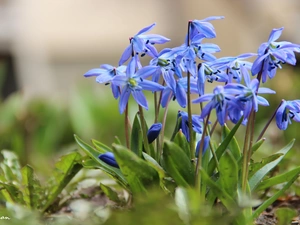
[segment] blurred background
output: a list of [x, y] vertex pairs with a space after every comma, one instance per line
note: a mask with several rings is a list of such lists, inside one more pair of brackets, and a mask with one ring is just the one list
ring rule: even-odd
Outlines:
[[[83, 74], [90, 69], [105, 63], [117, 65], [120, 56], [128, 44], [128, 38], [134, 35], [142, 28], [156, 22], [156, 26], [151, 32], [163, 35], [171, 39], [170, 43], [161, 47], [174, 47], [183, 43], [188, 21], [192, 19], [203, 19], [210, 16], [225, 16], [224, 20], [212, 22], [216, 29], [217, 38], [209, 41], [219, 45], [222, 50], [216, 57], [237, 55], [248, 52], [256, 52], [259, 45], [268, 40], [269, 33], [274, 28], [285, 27], [281, 40], [300, 43], [300, 0], [273, 1], [249, 0], [146, 0], [112, 0], [108, 1], [100, 0], [0, 0], [0, 87], [1, 92], [0, 115], [0, 149], [9, 149], [17, 152], [21, 156], [22, 164], [29, 163], [46, 168], [57, 155], [76, 148], [73, 139], [74, 132], [86, 140], [93, 138], [101, 140], [110, 145], [116, 134], [123, 141], [123, 116], [118, 113], [118, 102], [112, 97], [109, 87], [95, 83], [94, 78], [84, 78]], [[271, 106], [257, 118], [261, 127], [272, 114], [282, 98], [289, 99], [299, 98], [299, 69], [293, 67], [285, 66], [284, 70], [279, 70], [275, 79], [267, 84], [278, 92], [276, 96], [268, 96]], [[273, 123], [267, 134], [269, 146], [278, 145], [282, 147], [285, 142], [299, 133], [299, 124], [293, 124], [286, 133], [279, 131]], [[174, 103], [169, 114], [171, 119], [176, 117], [178, 106]], [[135, 107], [132, 111], [134, 115]]]

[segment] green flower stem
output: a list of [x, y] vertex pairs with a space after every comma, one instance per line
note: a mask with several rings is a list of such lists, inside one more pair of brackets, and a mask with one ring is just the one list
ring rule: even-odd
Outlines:
[[193, 131], [192, 124], [192, 117], [191, 100], [191, 96], [190, 78], [191, 75], [188, 71], [187, 74], [187, 82], [188, 86], [187, 91], [187, 101], [188, 115], [188, 120], [190, 139], [190, 147], [191, 155], [192, 155], [195, 148], [195, 142], [193, 134], [192, 136]]
[[280, 102], [280, 103], [274, 112], [272, 116], [268, 121], [261, 132], [256, 141], [259, 141], [263, 136], [269, 126], [271, 122], [274, 118], [279, 107], [281, 106], [282, 102]]
[[[210, 112], [207, 116], [206, 121], [205, 121], [202, 135], [200, 143], [198, 158], [197, 160], [195, 174], [195, 185], [196, 189], [200, 191], [201, 194], [201, 173], [199, 173], [199, 171], [202, 166], [202, 155], [203, 157], [202, 151], [204, 144], [204, 137], [205, 137], [208, 124], [210, 115]], [[192, 136], [191, 134], [190, 136]]]
[[246, 193], [247, 183], [249, 171], [249, 166], [252, 153], [251, 150], [253, 143], [254, 129], [255, 115], [255, 111], [252, 109], [251, 113], [250, 113], [246, 129], [245, 137], [244, 141], [243, 152], [243, 158], [242, 177], [242, 189], [243, 193]]
[[160, 158], [162, 154], [164, 141], [164, 135], [165, 127], [167, 116], [168, 109], [172, 94], [170, 94], [170, 95], [165, 108], [162, 122], [162, 127], [160, 135], [160, 140], [159, 138], [160, 144], [160, 146], [158, 150], [158, 154], [159, 154], [157, 158], [158, 158], [158, 163], [160, 160]]
[[157, 92], [154, 92], [154, 104], [155, 114], [155, 118], [154, 123], [157, 123], [158, 120], [159, 108], [157, 96]]
[[146, 153], [153, 157], [154, 155], [154, 153], [149, 151], [151, 150], [150, 149], [147, 137], [147, 131], [146, 122], [145, 120], [142, 106], [138, 105], [139, 109], [139, 113], [142, 129], [143, 134], [143, 138], [144, 146]]
[[130, 123], [129, 125], [130, 121], [129, 123], [128, 108], [128, 103], [126, 104], [125, 113], [125, 121], [124, 119], [125, 127], [125, 132], [126, 146], [129, 150], [130, 148], [130, 142], [129, 129]]

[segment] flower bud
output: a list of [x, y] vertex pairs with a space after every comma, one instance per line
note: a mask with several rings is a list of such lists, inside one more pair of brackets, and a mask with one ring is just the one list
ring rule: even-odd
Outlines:
[[[205, 136], [204, 138], [204, 142], [202, 151], [202, 155], [204, 155], [208, 147], [209, 141], [210, 141], [210, 137], [209, 136]], [[199, 153], [199, 152], [201, 140], [199, 141], [198, 142], [196, 148], [195, 157], [197, 157], [198, 159]]]
[[115, 159], [114, 154], [111, 152], [108, 152], [101, 154], [97, 157], [101, 160], [107, 164], [113, 167], [118, 168], [119, 168], [118, 164]]
[[150, 128], [147, 133], [148, 142], [149, 144], [153, 142], [159, 135], [162, 128], [162, 124], [160, 123], [156, 123], [154, 124], [150, 127]]

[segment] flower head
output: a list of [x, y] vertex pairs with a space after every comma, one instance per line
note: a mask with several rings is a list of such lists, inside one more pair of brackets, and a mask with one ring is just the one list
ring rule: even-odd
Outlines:
[[97, 157], [101, 160], [111, 166], [117, 168], [119, 168], [119, 166], [115, 159], [114, 154], [111, 152], [107, 152], [102, 154], [101, 154]]
[[119, 102], [119, 109], [120, 113], [123, 113], [128, 102], [131, 93], [137, 103], [146, 109], [148, 109], [148, 104], [146, 99], [142, 91], [142, 90], [157, 91], [163, 90], [164, 88], [163, 86], [157, 83], [145, 79], [153, 74], [154, 74], [157, 68], [154, 66], [146, 66], [141, 68], [136, 71], [136, 57], [133, 57], [129, 63], [126, 70], [126, 75], [118, 75], [113, 78], [112, 81], [113, 84], [121, 88], [121, 94]]
[[171, 40], [163, 36], [155, 34], [150, 34], [146, 35], [145, 33], [153, 29], [156, 24], [154, 23], [150, 25], [146, 27], [141, 30], [135, 35], [129, 39], [130, 43], [123, 53], [119, 62], [119, 65], [121, 65], [127, 61], [133, 53], [141, 53], [142, 57], [145, 54], [149, 54], [151, 55], [154, 50], [153, 49], [153, 45], [156, 44], [162, 44], [167, 42]]
[[262, 82], [266, 82], [267, 77], [272, 78], [276, 75], [277, 68], [281, 68], [281, 63], [287, 63], [292, 65], [296, 65], [296, 60], [294, 52], [300, 52], [300, 45], [294, 44], [293, 43], [284, 41], [280, 42], [275, 42], [280, 36], [282, 32], [283, 27], [278, 29], [273, 29], [271, 33], [267, 42], [261, 44], [258, 50], [258, 58], [254, 62], [251, 70], [253, 75], [255, 75], [261, 72]]
[[[204, 139], [204, 140], [202, 151], [203, 156], [208, 148], [210, 139], [210, 138], [209, 136], [205, 136]], [[198, 159], [200, 147], [201, 141], [202, 140], [198, 141], [196, 146], [195, 157], [197, 157]]]
[[282, 100], [282, 102], [280, 106], [277, 110], [276, 115], [276, 123], [279, 129], [282, 130], [286, 130], [289, 123], [290, 124], [291, 124], [291, 120], [293, 120], [297, 122], [300, 122], [300, 100], [296, 100], [290, 101]]
[[[123, 66], [115, 67], [107, 64], [103, 64], [99, 66], [101, 67], [99, 68], [95, 68], [90, 70], [83, 75], [86, 77], [96, 76], [96, 82], [100, 83], [104, 83], [109, 84], [115, 75], [125, 75], [126, 66], [122, 65]], [[111, 83], [112, 92], [114, 96], [117, 99], [119, 97], [120, 91], [116, 85], [112, 84]]]
[[[178, 111], [178, 118], [181, 118], [181, 121], [180, 128], [185, 136], [188, 142], [189, 141], [190, 141], [189, 127], [188, 118], [188, 113], [187, 113], [183, 111]], [[201, 119], [199, 115], [192, 115], [192, 127], [195, 132], [201, 134], [202, 132], [202, 121], [203, 123], [202, 117]]]

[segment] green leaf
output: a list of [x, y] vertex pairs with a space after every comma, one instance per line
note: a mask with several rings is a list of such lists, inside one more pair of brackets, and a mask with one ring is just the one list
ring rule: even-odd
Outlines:
[[[219, 147], [218, 147], [216, 151], [216, 155], [218, 160], [220, 159], [224, 152], [227, 148], [235, 134], [239, 127], [243, 119], [244, 118], [241, 118], [238, 123], [237, 123], [226, 137], [222, 142]], [[209, 164], [208, 169], [208, 174], [211, 175], [214, 171], [216, 167], [216, 161], [212, 158]]]
[[21, 171], [22, 175], [22, 184], [24, 188], [23, 192], [24, 200], [25, 201], [27, 206], [33, 209], [37, 209], [40, 207], [42, 199], [43, 199], [44, 191], [41, 187], [40, 183], [35, 174], [33, 168], [28, 165], [27, 165], [23, 167]]
[[274, 177], [269, 178], [264, 180], [257, 186], [255, 190], [263, 190], [268, 188], [282, 183], [287, 182], [293, 178], [295, 176], [300, 174], [300, 167], [298, 167], [292, 170], [281, 174]]
[[219, 180], [222, 188], [223, 189], [230, 195], [234, 197], [237, 193], [238, 181], [238, 166], [236, 160], [233, 155], [228, 149], [223, 155], [220, 160], [219, 164], [220, 168], [220, 176]]
[[55, 164], [55, 168], [52, 174], [52, 178], [48, 181], [49, 186], [49, 190], [48, 197], [47, 201], [43, 208], [43, 212], [44, 211], [54, 202], [56, 198], [62, 191], [67, 185], [70, 181], [77, 173], [82, 167], [81, 162], [80, 162], [82, 157], [81, 156], [78, 152], [75, 152], [68, 154], [61, 157], [57, 163]]
[[292, 222], [291, 224], [292, 219], [297, 216], [297, 211], [294, 209], [289, 208], [285, 207], [283, 208], [277, 208], [275, 212], [276, 218], [278, 218], [278, 225], [282, 225], [293, 224]]
[[6, 183], [0, 182], [0, 187], [2, 195], [4, 196], [6, 201], [14, 203], [19, 203], [17, 204], [25, 205], [26, 204], [24, 200], [23, 194], [17, 186], [11, 183]]
[[165, 172], [164, 170], [159, 164], [156, 160], [149, 155], [147, 153], [143, 152], [143, 156], [144, 158], [149, 164], [150, 165], [159, 173], [160, 179], [163, 179], [165, 176]]
[[90, 157], [91, 157], [93, 161], [98, 164], [97, 168], [99, 168], [115, 179], [126, 189], [128, 189], [128, 183], [124, 176], [121, 172], [120, 169], [113, 167], [107, 164], [98, 158], [99, 154], [99, 152], [79, 138], [77, 135], [74, 135], [76, 141], [83, 151]]
[[[235, 137], [233, 136], [227, 148], [229, 149], [236, 160], [238, 160], [241, 156], [241, 151], [237, 141]], [[226, 123], [223, 127], [222, 134], [222, 142], [224, 141], [226, 137], [230, 134], [230, 130], [227, 126]]]
[[250, 168], [249, 177], [251, 177], [260, 169], [266, 165], [274, 161], [280, 157], [284, 155], [281, 153], [276, 153], [272, 155], [271, 155], [268, 157], [262, 159], [261, 162], [259, 162], [251, 163]]
[[282, 160], [287, 153], [292, 147], [295, 141], [295, 139], [293, 139], [289, 144], [279, 151], [276, 153], [280, 153], [284, 154], [282, 155], [277, 159], [267, 164], [256, 172], [249, 180], [249, 184], [251, 192], [255, 189], [265, 176], [268, 173]]
[[205, 171], [201, 168], [200, 170], [202, 178], [208, 185], [213, 193], [220, 199], [225, 207], [231, 212], [235, 212], [238, 207], [237, 204], [231, 195], [226, 192], [225, 189], [221, 188], [217, 183], [212, 180], [211, 179]]
[[136, 114], [134, 120], [132, 127], [131, 136], [131, 143], [130, 147], [133, 152], [138, 156], [140, 157], [142, 156], [143, 146], [143, 134], [138, 114]]
[[184, 151], [189, 159], [191, 158], [190, 146], [184, 134], [183, 134], [181, 129], [180, 129], [175, 136], [175, 137], [173, 141], [175, 143]]
[[6, 181], [14, 181], [19, 182], [22, 180], [22, 176], [20, 171], [21, 169], [21, 168], [17, 155], [13, 152], [5, 150], [2, 150], [1, 152], [4, 158], [2, 163], [0, 163], [0, 166], [4, 174]]
[[102, 143], [101, 142], [94, 139], [92, 139], [92, 142], [96, 150], [99, 150], [97, 151], [101, 154], [108, 152], [112, 152], [111, 148], [110, 148], [106, 145]]
[[122, 203], [122, 202], [118, 196], [117, 192], [113, 190], [113, 189], [108, 186], [104, 185], [105, 184], [100, 183], [100, 187], [107, 197], [111, 200], [117, 203]]
[[145, 161], [140, 158], [134, 153], [123, 146], [115, 144], [113, 144], [113, 151], [117, 162], [123, 174], [126, 178], [133, 194], [143, 193], [147, 193], [147, 188], [155, 186], [159, 186], [160, 181], [158, 172], [151, 166]]
[[165, 141], [163, 151], [163, 158], [166, 171], [167, 171], [179, 186], [187, 187], [192, 186], [193, 186], [195, 181], [194, 177], [195, 175], [194, 166], [191, 161], [186, 154], [183, 149], [181, 149], [178, 145], [173, 142], [167, 141]]
[[267, 139], [263, 138], [261, 139], [255, 143], [252, 147], [252, 154], [254, 154], [261, 146], [265, 141]]
[[265, 201], [253, 212], [252, 217], [254, 219], [256, 218], [266, 209], [282, 195], [283, 195], [286, 190], [294, 183], [299, 176], [298, 174], [291, 178], [278, 192], [277, 192], [271, 197]]

